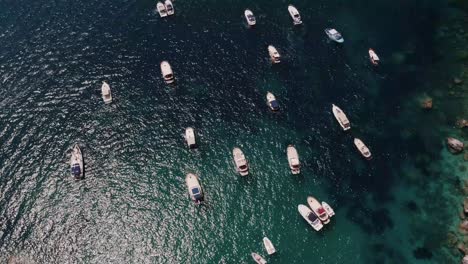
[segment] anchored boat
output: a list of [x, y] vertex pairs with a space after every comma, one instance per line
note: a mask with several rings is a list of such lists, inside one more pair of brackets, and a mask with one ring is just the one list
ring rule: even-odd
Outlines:
[[267, 101], [269, 106], [272, 111], [278, 111], [280, 107], [275, 97], [271, 92], [267, 92], [267, 97], [266, 95]]
[[271, 255], [275, 253], [276, 251], [276, 250], [271, 241], [266, 237], [264, 237], [263, 240], [264, 246], [268, 254]]
[[189, 148], [195, 148], [196, 146], [196, 140], [195, 136], [194, 129], [190, 127], [187, 127], [185, 133], [185, 139]]
[[195, 174], [189, 173], [188, 172], [185, 179], [188, 190], [189, 195], [192, 201], [194, 201], [197, 205], [201, 203], [204, 199], [204, 197], [202, 189], [197, 176]]
[[343, 111], [337, 106], [333, 104], [332, 105], [332, 110], [335, 117], [338, 122], [343, 129], [345, 131], [350, 129], [350, 123], [347, 117]]
[[299, 174], [300, 172], [300, 164], [299, 157], [298, 153], [296, 149], [293, 145], [288, 145], [287, 150], [287, 155], [289, 166], [291, 170], [292, 174]]
[[156, 7], [158, 12], [161, 18], [162, 17], [166, 17], [168, 15], [166, 9], [165, 5], [161, 2], [158, 2]]
[[304, 205], [300, 204], [299, 206], [298, 204], [298, 210], [301, 215], [316, 231], [320, 231], [323, 227], [323, 225], [319, 218], [313, 213], [311, 209]]
[[356, 147], [362, 155], [363, 156], [367, 159], [370, 160], [372, 158], [371, 153], [367, 146], [363, 143], [363, 141], [357, 138], [355, 138], [354, 141], [354, 143]]
[[242, 177], [243, 176], [247, 176], [249, 172], [248, 162], [247, 161], [241, 149], [236, 147], [236, 148], [233, 149], [233, 156], [236, 167], [236, 169]]
[[251, 255], [253, 259], [254, 259], [257, 264], [265, 264], [267, 263], [265, 259], [258, 254], [256, 253], [252, 253]]
[[173, 72], [171, 67], [169, 63], [166, 61], [162, 61], [160, 65], [161, 71], [163, 77], [165, 82], [168, 84], [173, 83], [175, 79], [174, 78]]
[[280, 63], [280, 55], [274, 46], [270, 45], [269, 44], [268, 49], [269, 55], [272, 62], [276, 64], [276, 63]]
[[289, 5], [288, 8], [289, 13], [291, 17], [293, 20], [294, 25], [298, 25], [302, 24], [301, 17], [298, 11], [293, 5]]
[[105, 104], [110, 104], [112, 101], [112, 96], [110, 87], [104, 80], [101, 89], [102, 93], [102, 97]]
[[324, 224], [328, 224], [330, 221], [329, 216], [326, 211], [322, 206], [314, 197], [310, 196], [306, 198], [309, 206], [312, 210], [319, 218]]
[[254, 26], [256, 23], [256, 19], [253, 13], [250, 9], [246, 9], [244, 12], [244, 15], [249, 26]]
[[70, 162], [71, 174], [76, 180], [82, 179], [84, 175], [83, 166], [83, 157], [81, 151], [81, 150], [78, 144], [75, 144], [72, 150]]
[[325, 32], [330, 39], [339, 43], [343, 43], [344, 41], [343, 37], [342, 37], [341, 33], [340, 33], [335, 29], [331, 28], [327, 28], [326, 27]]
[[379, 57], [378, 56], [373, 49], [370, 48], [368, 52], [369, 52], [369, 55], [371, 63], [375, 66], [378, 66], [380, 61]]

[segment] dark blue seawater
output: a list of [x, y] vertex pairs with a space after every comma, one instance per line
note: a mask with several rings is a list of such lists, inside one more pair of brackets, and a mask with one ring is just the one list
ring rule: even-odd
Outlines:
[[[454, 259], [444, 246], [447, 232], [456, 209], [447, 205], [437, 186], [428, 189], [429, 180], [423, 176], [428, 164], [439, 159], [442, 141], [431, 147], [421, 144], [419, 112], [411, 116], [403, 110], [409, 94], [423, 86], [435, 55], [433, 37], [437, 20], [444, 15], [445, 5], [442, 1], [405, 0], [351, 1], [297, 1], [293, 3], [301, 12], [304, 24], [295, 28], [287, 12], [287, 1], [174, 1], [176, 16], [161, 19], [155, 11], [155, 1], [46, 1], [2, 0], [0, 7], [0, 262], [35, 263], [252, 263], [251, 251], [266, 256], [261, 240], [267, 235], [276, 246], [277, 254], [267, 258], [269, 263], [451, 263]], [[297, 205], [305, 202], [308, 194], [332, 204], [337, 214], [320, 234], [312, 230], [297, 212]], [[206, 194], [206, 204], [197, 208], [187, 198], [184, 177], [189, 172], [199, 175]], [[75, 182], [69, 175], [69, 151], [75, 142], [80, 143], [85, 159], [85, 180]], [[242, 179], [235, 171], [230, 151], [237, 146], [242, 148], [251, 166], [251, 175]], [[304, 167], [300, 176], [293, 176], [289, 171], [285, 152], [287, 144], [295, 144]], [[339, 105], [351, 119], [352, 129], [346, 133], [341, 130], [331, 112], [331, 103]], [[177, 80], [171, 87], [163, 83], [159, 68], [161, 60], [170, 61]], [[188, 126], [196, 128], [200, 147], [192, 152], [187, 149], [182, 135]], [[353, 144], [354, 136], [363, 139], [375, 155], [372, 161], [363, 161]], [[275, 94], [283, 109], [278, 113], [269, 112], [264, 99], [268, 90]], [[104, 106], [100, 93], [101, 81], [107, 81], [112, 87], [114, 103]], [[341, 45], [329, 41], [323, 30], [333, 26], [343, 34], [345, 42]], [[282, 55], [281, 65], [270, 65], [266, 48], [271, 43]], [[259, 24], [253, 29], [247, 29], [243, 17], [244, 8], [251, 8]], [[370, 65], [366, 51], [373, 47], [382, 59], [382, 66], [376, 69]], [[434, 150], [421, 160], [412, 159], [427, 148]]]

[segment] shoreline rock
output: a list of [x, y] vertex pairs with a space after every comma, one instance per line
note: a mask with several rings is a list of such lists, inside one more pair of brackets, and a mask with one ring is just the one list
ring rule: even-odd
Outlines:
[[461, 153], [464, 149], [464, 143], [457, 139], [450, 137], [448, 137], [447, 140], [447, 145], [451, 153], [456, 154]]
[[421, 104], [421, 107], [424, 109], [428, 109], [426, 110], [432, 109], [433, 105], [433, 99], [429, 97], [424, 99], [423, 100]]
[[458, 120], [456, 124], [457, 124], [457, 127], [462, 128], [468, 127], [468, 120], [464, 119], [459, 119], [461, 120]]

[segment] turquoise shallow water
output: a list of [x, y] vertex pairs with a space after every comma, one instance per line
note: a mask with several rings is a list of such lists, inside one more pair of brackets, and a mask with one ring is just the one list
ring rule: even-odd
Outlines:
[[[287, 1], [204, 1], [192, 2], [176, 0], [176, 16], [161, 20], [154, 11], [154, 3], [150, 1], [37, 1], [33, 3], [22, 1], [0, 3], [0, 109], [0, 261], [15, 260], [30, 263], [251, 263], [250, 252], [266, 254], [261, 243], [263, 236], [269, 236], [279, 253], [266, 259], [271, 263], [448, 263], [453, 260], [442, 246], [451, 220], [439, 217], [446, 213], [456, 214], [443, 198], [438, 205], [427, 197], [440, 194], [441, 185], [424, 178], [427, 163], [438, 161], [445, 152], [441, 143], [427, 148], [417, 146], [426, 135], [417, 129], [425, 123], [421, 112], [409, 112], [407, 97], [423, 83], [427, 66], [434, 55], [431, 39], [435, 19], [442, 15], [445, 5], [432, 1], [341, 1], [295, 2], [303, 17], [304, 26], [294, 28], [287, 12]], [[308, 194], [327, 201], [338, 214], [320, 234], [313, 231], [297, 213], [297, 204], [306, 202]], [[76, 141], [81, 145], [85, 159], [85, 181], [74, 182], [68, 172], [69, 151]], [[187, 197], [184, 178], [189, 171], [199, 175], [206, 194], [206, 204], [196, 208]], [[242, 147], [251, 167], [251, 175], [243, 178], [236, 174], [231, 155], [234, 146]], [[290, 175], [285, 152], [287, 144], [296, 144], [303, 166], [301, 176]], [[342, 132], [331, 113], [331, 103], [337, 103], [348, 115], [353, 127], [349, 134]], [[170, 88], [160, 79], [159, 62], [169, 59], [178, 82]], [[362, 160], [352, 144], [353, 137], [361, 137], [376, 156], [369, 162]], [[184, 129], [190, 125], [196, 129], [200, 147], [192, 152], [186, 148], [183, 138]], [[334, 26], [344, 34], [345, 45], [337, 45], [327, 40], [322, 28]], [[108, 107], [103, 104], [98, 90], [103, 79], [111, 85], [115, 102]], [[273, 66], [268, 61], [266, 48], [269, 43], [275, 45], [284, 58], [281, 64]], [[255, 12], [259, 25], [254, 29], [247, 29], [241, 14], [247, 6]], [[267, 90], [275, 94], [283, 109], [278, 113], [269, 112], [265, 100]], [[376, 70], [370, 66], [367, 57], [368, 47], [375, 47], [384, 64]], [[419, 162], [413, 158], [423, 152], [430, 153]]]

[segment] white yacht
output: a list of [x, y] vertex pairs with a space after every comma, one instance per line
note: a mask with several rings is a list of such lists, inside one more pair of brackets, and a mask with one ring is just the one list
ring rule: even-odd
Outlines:
[[236, 166], [236, 170], [240, 173], [241, 176], [247, 176], [249, 172], [248, 162], [247, 161], [241, 149], [236, 147], [237, 148], [234, 148], [232, 154], [233, 152], [234, 161]]
[[289, 164], [292, 174], [299, 174], [300, 172], [300, 164], [299, 157], [298, 153], [296, 149], [293, 145], [288, 145], [287, 150], [287, 156]]
[[158, 12], [161, 18], [162, 17], [166, 17], [167, 15], [166, 7], [165, 6], [162, 2], [158, 2], [156, 7]]
[[244, 12], [244, 15], [249, 26], [253, 26], [256, 25], [256, 20], [255, 16], [254, 16], [252, 11], [250, 9], [246, 9]]
[[309, 206], [312, 210], [319, 218], [324, 224], [328, 224], [330, 221], [329, 216], [326, 211], [322, 206], [314, 197], [310, 196], [306, 198]]
[[268, 254], [271, 255], [275, 253], [276, 251], [276, 250], [271, 241], [266, 237], [264, 237], [263, 240], [264, 246]]
[[350, 123], [345, 113], [337, 106], [333, 104], [332, 105], [332, 110], [335, 117], [338, 122], [343, 129], [345, 131], [350, 129], [351, 128]]
[[175, 11], [174, 10], [173, 4], [172, 4], [171, 0], [165, 0], [164, 4], [166, 9], [167, 15], [173, 15]]
[[319, 218], [313, 213], [311, 209], [304, 205], [300, 204], [299, 206], [298, 204], [298, 210], [301, 215], [316, 231], [320, 231], [323, 227], [323, 225]]
[[302, 24], [301, 17], [298, 11], [293, 5], [289, 5], [288, 8], [289, 13], [291, 17], [293, 20], [294, 25], [298, 25]]
[[268, 105], [272, 111], [278, 111], [280, 107], [275, 97], [271, 92], [267, 92], [267, 96], [266, 96], [268, 104]]
[[168, 84], [173, 83], [175, 79], [174, 78], [173, 72], [171, 67], [169, 63], [166, 61], [162, 61], [160, 65], [161, 71], [163, 77], [165, 82]]
[[194, 204], [200, 204], [204, 199], [203, 191], [199, 182], [198, 178], [195, 174], [189, 173], [186, 176], [185, 180], [188, 190], [189, 195], [190, 199], [196, 203]]
[[378, 66], [380, 61], [379, 57], [378, 56], [373, 49], [370, 48], [368, 52], [369, 52], [369, 55], [371, 63], [375, 66]]
[[70, 162], [71, 174], [76, 180], [81, 179], [82, 179], [84, 175], [83, 166], [83, 157], [80, 149], [78, 144], [75, 144], [72, 150]]
[[270, 45], [269, 44], [268, 49], [269, 55], [273, 63], [280, 63], [280, 55], [274, 46]]
[[185, 133], [185, 139], [189, 148], [195, 148], [196, 146], [196, 140], [195, 136], [194, 129], [190, 127], [187, 127]]
[[256, 253], [251, 253], [252, 258], [254, 259], [257, 264], [265, 264], [267, 263], [265, 259], [258, 254]]
[[342, 37], [341, 33], [340, 33], [335, 29], [331, 28], [327, 28], [326, 27], [325, 32], [331, 40], [335, 41], [339, 43], [343, 43], [344, 41], [343, 37]]
[[330, 218], [335, 215], [335, 213], [333, 209], [332, 209], [330, 205], [329, 205], [325, 202], [322, 201], [322, 206], [325, 210]]
[[363, 143], [363, 141], [357, 138], [355, 138], [354, 141], [354, 143], [356, 147], [362, 155], [363, 156], [367, 159], [370, 160], [372, 158], [371, 153], [367, 146]]
[[104, 80], [101, 89], [102, 93], [102, 97], [105, 104], [110, 104], [112, 101], [112, 96], [110, 87]]

